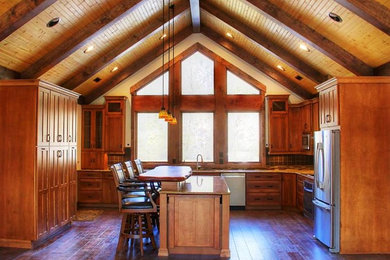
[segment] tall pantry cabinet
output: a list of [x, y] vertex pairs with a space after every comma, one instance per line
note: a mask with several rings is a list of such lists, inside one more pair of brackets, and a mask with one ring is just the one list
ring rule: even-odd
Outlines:
[[77, 101], [79, 94], [41, 80], [2, 80], [0, 84], [0, 114], [0, 208], [0, 246], [31, 248], [55, 234], [69, 227], [70, 222], [76, 211], [76, 195], [77, 189], [76, 160], [77, 150], [76, 145]]

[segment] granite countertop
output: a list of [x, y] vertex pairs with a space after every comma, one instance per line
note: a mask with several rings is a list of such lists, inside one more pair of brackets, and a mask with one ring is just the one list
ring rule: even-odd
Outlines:
[[281, 172], [294, 173], [304, 175], [314, 175], [314, 171], [313, 166], [309, 165], [291, 165], [287, 166], [269, 166], [265, 168], [257, 169], [204, 169], [194, 170], [191, 172], [200, 174], [203, 173], [208, 173], [212, 172], [219, 173], [251, 173], [272, 172]]

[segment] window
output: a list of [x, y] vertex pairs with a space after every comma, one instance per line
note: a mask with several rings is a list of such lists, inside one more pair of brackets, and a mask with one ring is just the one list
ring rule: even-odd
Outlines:
[[246, 113], [228, 113], [228, 162], [259, 162], [259, 150], [260, 146], [259, 137], [259, 112], [250, 112]]
[[227, 94], [230, 95], [238, 95], [243, 94], [247, 95], [254, 94], [260, 94], [260, 91], [256, 88], [231, 72], [227, 70]]
[[203, 158], [204, 162], [213, 162], [213, 137], [214, 113], [182, 113], [182, 157], [184, 162], [192, 162], [196, 161], [197, 154], [201, 154]]
[[164, 77], [164, 95], [168, 95], [169, 93], [169, 89], [168, 85], [169, 79], [169, 73], [168, 71], [161, 75], [146, 85], [138, 91], [137, 90], [137, 95], [161, 95], [162, 93], [162, 77]]
[[214, 61], [199, 52], [196, 52], [182, 62], [182, 95], [214, 95]]
[[168, 128], [167, 124], [164, 120], [158, 119], [158, 113], [137, 113], [137, 157], [143, 161], [164, 162], [168, 162]]

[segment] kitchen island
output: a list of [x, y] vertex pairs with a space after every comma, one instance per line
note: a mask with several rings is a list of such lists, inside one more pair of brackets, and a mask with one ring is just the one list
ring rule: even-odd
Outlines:
[[229, 242], [229, 208], [230, 192], [223, 177], [215, 176], [192, 176], [180, 185], [163, 188], [160, 192], [160, 243], [159, 256], [167, 256], [171, 254], [203, 254], [218, 255], [222, 257], [230, 257]]

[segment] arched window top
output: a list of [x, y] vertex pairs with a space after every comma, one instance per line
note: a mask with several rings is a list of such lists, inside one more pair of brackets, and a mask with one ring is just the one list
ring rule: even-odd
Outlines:
[[182, 95], [214, 95], [214, 61], [206, 56], [199, 52], [196, 52], [190, 56], [182, 61], [181, 70], [182, 68], [182, 82], [181, 86], [182, 88]]
[[228, 70], [227, 71], [227, 94], [230, 95], [243, 95], [260, 94], [260, 90], [259, 90], [252, 85]]
[[162, 95], [162, 79], [164, 76], [164, 95], [168, 95], [169, 93], [169, 71], [167, 71], [163, 74], [162, 74], [147, 84], [139, 90], [137, 91], [137, 95]]

